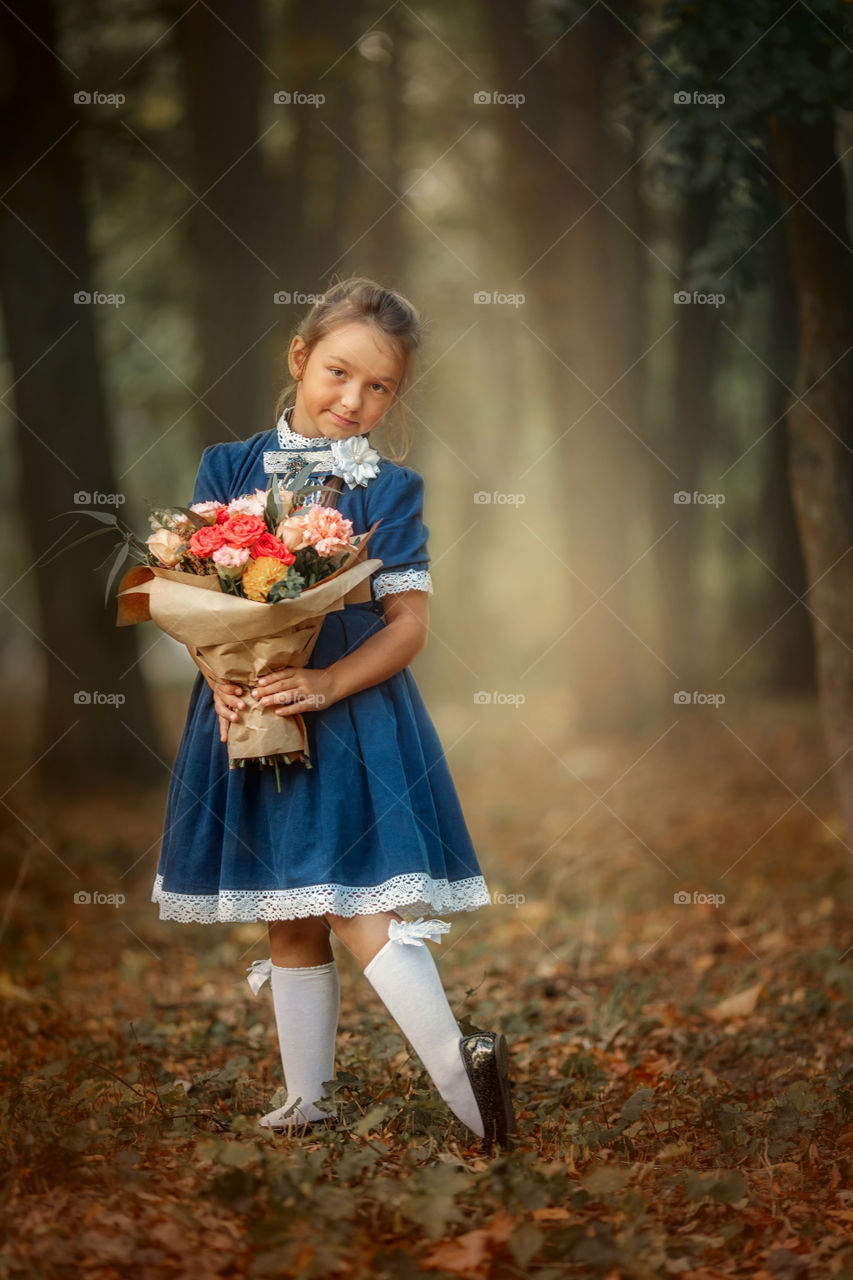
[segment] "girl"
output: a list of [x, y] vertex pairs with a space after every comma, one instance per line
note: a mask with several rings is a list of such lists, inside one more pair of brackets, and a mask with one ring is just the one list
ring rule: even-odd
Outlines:
[[[216, 680], [190, 648], [199, 668], [170, 785], [161, 853], [152, 895], [162, 918], [183, 921], [268, 921], [271, 958], [249, 966], [253, 993], [270, 977], [287, 1096], [285, 1105], [259, 1119], [259, 1125], [277, 1130], [335, 1120], [315, 1106], [333, 1075], [340, 988], [329, 933], [347, 947], [415, 1050], [450, 1109], [480, 1138], [506, 1146], [515, 1127], [507, 1080], [507, 1047], [503, 1036], [490, 1031], [462, 1037], [425, 939], [437, 941], [451, 926], [442, 920], [403, 921], [397, 909], [412, 913], [469, 911], [490, 901], [439, 740], [408, 665], [426, 644], [431, 583], [421, 475], [378, 454], [368, 443], [369, 434], [409, 385], [421, 327], [416, 311], [402, 296], [365, 278], [339, 282], [313, 306], [289, 346], [288, 363], [293, 381], [278, 400], [275, 429], [203, 450], [192, 503], [232, 499], [266, 485], [271, 473], [290, 478], [314, 461], [313, 480], [341, 476], [339, 510], [360, 533], [381, 519], [367, 552], [384, 563], [371, 579], [372, 600], [327, 614], [307, 668], [273, 668], [251, 689]], [[256, 766], [228, 769], [227, 734], [252, 696], [274, 715], [304, 714], [311, 768], [298, 761], [282, 768], [280, 794], [272, 770]]]

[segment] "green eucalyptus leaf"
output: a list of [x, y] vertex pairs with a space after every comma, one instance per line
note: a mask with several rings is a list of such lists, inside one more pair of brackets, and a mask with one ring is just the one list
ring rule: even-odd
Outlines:
[[89, 515], [102, 522], [118, 526], [119, 522], [117, 516], [93, 509], [81, 508], [76, 508], [72, 510], [60, 512], [49, 518], [53, 519], [63, 515]]
[[46, 565], [51, 563], [67, 551], [85, 542], [94, 537], [111, 531], [107, 528], [101, 528], [93, 531], [70, 543], [66, 544], [57, 551], [53, 556], [41, 561], [41, 565]]

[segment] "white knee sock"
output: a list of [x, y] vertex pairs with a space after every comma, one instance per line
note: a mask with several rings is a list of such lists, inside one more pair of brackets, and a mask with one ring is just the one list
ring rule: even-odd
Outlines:
[[[462, 1034], [450, 1008], [433, 957], [424, 943], [418, 940], [426, 931], [417, 929], [417, 923], [393, 921], [389, 931], [391, 936], [363, 972], [417, 1053], [441, 1096], [456, 1116], [479, 1137], [484, 1137], [484, 1128], [479, 1108], [459, 1052]], [[436, 926], [445, 922], [430, 922]]]
[[[288, 1126], [326, 1118], [326, 1114], [313, 1105], [323, 1094], [323, 1082], [334, 1078], [335, 1041], [341, 996], [335, 960], [320, 966], [287, 968], [268, 963], [287, 1099], [284, 1106], [264, 1115], [258, 1122], [262, 1127]], [[286, 1113], [298, 1099], [299, 1103], [292, 1115], [284, 1120]]]

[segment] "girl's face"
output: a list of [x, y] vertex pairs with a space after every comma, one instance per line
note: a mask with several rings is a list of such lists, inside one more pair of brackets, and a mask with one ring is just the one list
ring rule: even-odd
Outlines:
[[288, 360], [292, 376], [298, 380], [296, 399], [291, 422], [291, 429], [303, 436], [342, 439], [368, 433], [390, 408], [396, 395], [404, 372], [402, 359], [391, 344], [368, 323], [352, 322], [336, 328], [307, 353], [304, 340], [297, 335], [291, 343]]

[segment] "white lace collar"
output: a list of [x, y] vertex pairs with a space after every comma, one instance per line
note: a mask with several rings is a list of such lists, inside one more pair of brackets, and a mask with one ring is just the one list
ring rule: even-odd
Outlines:
[[[340, 440], [333, 440], [323, 436], [315, 438], [307, 437], [293, 431], [289, 425], [293, 410], [292, 405], [282, 413], [276, 428], [281, 453], [306, 453], [316, 462], [318, 453], [331, 454], [330, 472], [342, 477], [351, 490], [358, 485], [363, 487], [379, 473], [380, 454], [369, 445], [367, 434]], [[277, 467], [278, 459], [274, 453], [266, 453], [265, 458], [265, 470]]]
[[277, 431], [279, 446], [281, 450], [292, 449], [331, 449], [332, 441], [327, 437], [307, 437], [292, 430], [289, 424], [293, 413], [293, 407], [291, 406], [284, 410], [277, 424]]

